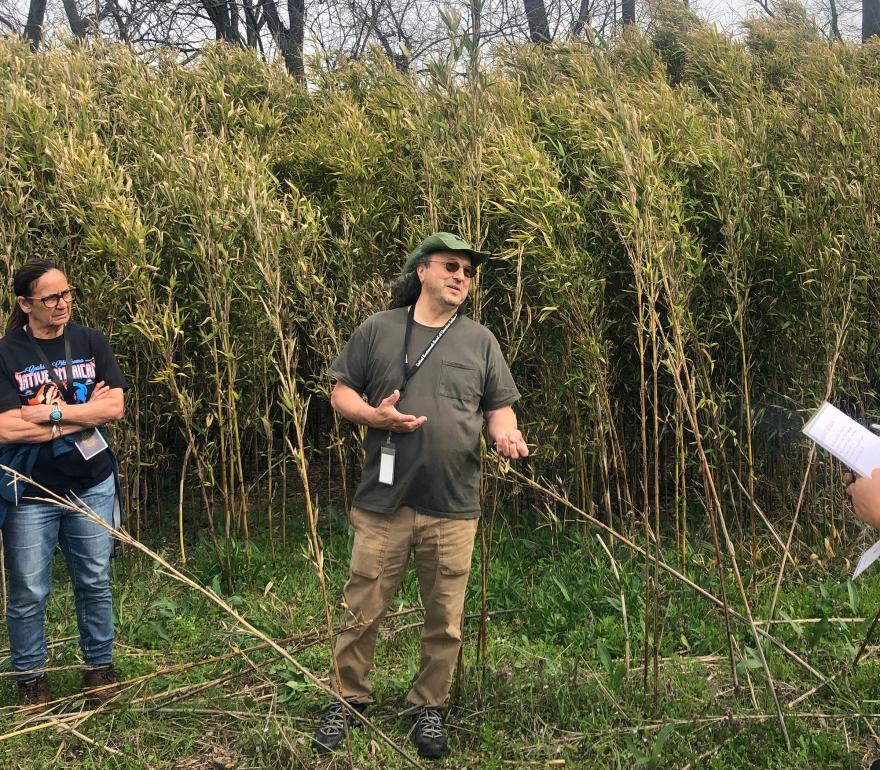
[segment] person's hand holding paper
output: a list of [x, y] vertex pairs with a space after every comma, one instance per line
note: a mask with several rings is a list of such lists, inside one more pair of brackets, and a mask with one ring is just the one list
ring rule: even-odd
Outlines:
[[804, 427], [802, 432], [833, 455], [861, 477], [870, 477], [874, 469], [880, 468], [880, 437], [864, 426], [853, 420], [830, 403], [825, 401]]
[[[857, 518], [875, 528], [880, 529], [880, 437], [864, 426], [853, 420], [829, 403], [825, 401], [804, 427], [802, 432], [833, 455], [846, 466], [854, 470], [843, 475]], [[853, 575], [854, 579], [880, 557], [880, 540], [861, 555]]]
[[852, 474], [845, 474], [844, 480], [847, 485], [846, 490], [852, 501], [853, 507], [857, 518], [875, 528], [880, 530], [880, 468], [874, 468], [871, 477], [860, 477], [853, 479]]

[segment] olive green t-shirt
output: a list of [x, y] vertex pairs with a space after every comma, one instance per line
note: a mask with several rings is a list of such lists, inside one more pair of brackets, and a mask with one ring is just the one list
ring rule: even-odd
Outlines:
[[[380, 445], [388, 439], [388, 432], [368, 428], [364, 443], [365, 459], [361, 481], [353, 501], [355, 506], [371, 512], [391, 513], [404, 504], [424, 514], [448, 518], [477, 518], [479, 514], [480, 437], [484, 413], [514, 403], [520, 396], [495, 338], [488, 329], [460, 314], [409, 382], [397, 407], [402, 413], [428, 417], [426, 422], [412, 433], [393, 433], [390, 437], [396, 449], [393, 486], [379, 483]], [[357, 330], [330, 368], [331, 376], [365, 396], [374, 407], [402, 385], [404, 375], [403, 352], [408, 308], [399, 308], [370, 316]], [[408, 360], [412, 365], [440, 331], [414, 322]]]

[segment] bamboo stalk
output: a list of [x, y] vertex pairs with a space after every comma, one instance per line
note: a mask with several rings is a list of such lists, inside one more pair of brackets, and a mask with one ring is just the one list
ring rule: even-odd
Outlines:
[[[816, 445], [811, 442], [806, 467], [803, 476], [796, 506], [792, 516], [792, 521], [778, 573], [769, 609], [767, 614], [768, 620], [773, 618], [785, 570], [787, 560], [800, 512], [802, 507], [816, 452]], [[824, 400], [829, 400], [833, 386], [837, 365], [840, 359], [853, 315], [852, 300], [853, 282], [849, 286], [849, 293], [843, 307], [842, 317], [835, 330], [835, 340], [831, 354], [826, 364], [826, 376]]]
[[[657, 557], [603, 522], [574, 505], [565, 497], [514, 469], [505, 465], [503, 478], [510, 476], [525, 484], [545, 496], [570, 509], [585, 521], [597, 527], [640, 556], [653, 562]], [[826, 682], [828, 677], [821, 673], [795, 652], [790, 649], [780, 640], [761, 628], [755, 625], [757, 633], [772, 644], [794, 662], [822, 682]], [[661, 559], [659, 565], [660, 569], [671, 575], [719, 608], [725, 609], [722, 601]], [[748, 618], [732, 608], [727, 608], [730, 615], [744, 625], [749, 625]]]
[[[625, 594], [616, 561], [613, 556], [610, 550], [601, 537], [597, 533], [597, 539], [608, 556], [616, 579], [620, 590], [620, 596], [622, 617], [625, 639], [625, 647], [624, 651], [626, 672], [629, 673], [630, 667], [630, 646], [628, 617]], [[655, 566], [659, 571], [659, 566], [655, 561]]]
[[[658, 324], [655, 293], [652, 299], [651, 311], [649, 315], [649, 323], [651, 344], [652, 390], [652, 421], [653, 477], [654, 545], [655, 555], [659, 561], [661, 554], [660, 499], [660, 417], [659, 374], [660, 366], [659, 353]], [[653, 697], [655, 709], [658, 701], [660, 631], [658, 627], [660, 583], [660, 571], [655, 560], [653, 579], [654, 593], [653, 624], [653, 647], [652, 651], [654, 680]]]
[[[488, 576], [491, 557], [491, 541], [498, 504], [497, 477], [495, 477], [496, 486], [492, 499], [492, 505], [487, 526], [485, 515], [480, 520], [480, 539], [481, 561], [480, 579], [481, 591], [481, 603], [480, 620], [478, 632], [477, 657], [481, 672], [481, 682], [485, 682], [488, 648], [488, 627], [487, 622], [489, 617], [488, 604]], [[482, 483], [485, 483], [485, 474], [481, 474]]]
[[192, 444], [187, 444], [182, 463], [178, 494], [178, 535], [181, 558], [181, 562], [185, 567], [186, 563], [186, 559], [184, 519], [184, 496], [186, 472], [192, 449]]
[[[743, 606], [745, 616], [755, 641], [755, 650], [761, 663], [768, 686], [775, 705], [781, 730], [787, 749], [791, 749], [791, 744], [774, 681], [766, 659], [757, 628], [752, 618], [750, 606], [740, 572], [735, 548], [728, 532], [722, 507], [714, 481], [714, 477], [703, 446], [697, 414], [695, 390], [686, 363], [686, 357], [679, 320], [676, 312], [671, 312], [670, 317], [674, 340], [673, 350], [678, 357], [678, 364], [681, 368], [672, 367], [673, 379], [689, 420], [710, 497], [711, 503], [720, 525]], [[674, 306], [676, 298], [671, 289], [668, 272], [664, 269], [661, 273], [669, 303]]]
[[[243, 629], [253, 636], [261, 640], [294, 667], [297, 671], [317, 688], [341, 704], [344, 710], [370, 728], [390, 748], [413, 767], [422, 767], [419, 763], [393, 741], [369, 719], [362, 715], [343, 698], [325, 685], [279, 644], [250, 623], [232, 607], [212, 590], [199, 584], [178, 570], [162, 557], [135, 539], [128, 533], [123, 530], [116, 531], [87, 507], [58, 496], [8, 467], [0, 466], [5, 471], [17, 479], [22, 479], [45, 492], [49, 501], [59, 506], [78, 513], [115, 534], [122, 541], [141, 552], [164, 569], [174, 579], [193, 590], [203, 595], [225, 612]], [[0, 743], [22, 732], [0, 735]]]

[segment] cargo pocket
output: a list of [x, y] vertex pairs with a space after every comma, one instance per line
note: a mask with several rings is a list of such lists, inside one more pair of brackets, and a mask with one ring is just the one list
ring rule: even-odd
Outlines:
[[459, 363], [443, 360], [441, 364], [441, 369], [439, 385], [439, 394], [445, 397], [459, 400], [466, 403], [478, 402], [481, 394], [481, 373], [478, 369], [469, 367]]
[[462, 520], [444, 519], [441, 523], [441, 540], [439, 552], [439, 570], [442, 575], [451, 577], [464, 575], [470, 572], [475, 536], [478, 520]]
[[377, 579], [382, 572], [384, 553], [371, 547], [359, 545], [356, 538], [353, 550], [350, 565], [351, 572], [365, 578], [372, 579]]
[[388, 518], [368, 513], [352, 507], [351, 519], [355, 529], [355, 533], [350, 562], [350, 568], [351, 572], [365, 578], [372, 579], [378, 578], [383, 571], [388, 530]]

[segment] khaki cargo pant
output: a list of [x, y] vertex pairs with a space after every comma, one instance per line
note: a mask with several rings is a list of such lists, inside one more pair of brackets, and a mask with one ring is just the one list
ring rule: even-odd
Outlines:
[[425, 615], [421, 639], [420, 672], [406, 699], [412, 706], [443, 706], [447, 700], [462, 636], [461, 629], [464, 602], [478, 520], [447, 519], [420, 514], [410, 507], [403, 506], [390, 515], [371, 513], [355, 507], [350, 514], [355, 533], [348, 580], [344, 589], [344, 600], [347, 608], [344, 625], [356, 625], [336, 638], [335, 653], [339, 670], [339, 682], [331, 670], [331, 685], [346, 699], [355, 703], [369, 703], [371, 690], [367, 677], [372, 665], [379, 626], [405, 574], [410, 551], [414, 552], [415, 563]]

